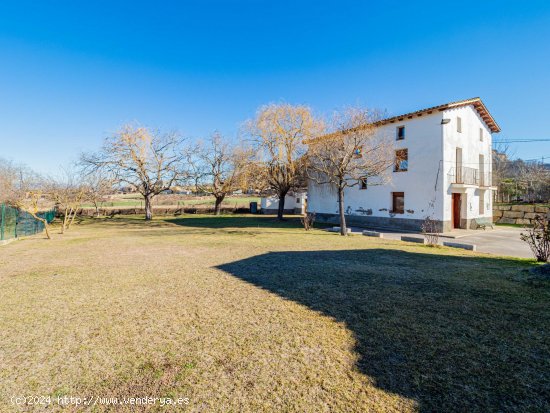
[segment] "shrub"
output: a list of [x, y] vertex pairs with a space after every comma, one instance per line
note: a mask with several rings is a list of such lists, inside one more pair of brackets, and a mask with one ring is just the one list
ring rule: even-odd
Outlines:
[[522, 232], [520, 236], [522, 240], [528, 243], [537, 261], [542, 262], [547, 262], [550, 257], [550, 226], [548, 220], [548, 218], [542, 215], [536, 215], [532, 222], [533, 224], [531, 228], [526, 228], [526, 233]]
[[428, 245], [433, 246], [438, 245], [439, 239], [439, 232], [438, 234], [439, 227], [438, 222], [428, 215], [425, 219], [422, 225], [422, 232], [426, 239]]
[[315, 212], [306, 212], [301, 218], [301, 222], [304, 227], [305, 230], [308, 231], [313, 227], [315, 220], [316, 216]]

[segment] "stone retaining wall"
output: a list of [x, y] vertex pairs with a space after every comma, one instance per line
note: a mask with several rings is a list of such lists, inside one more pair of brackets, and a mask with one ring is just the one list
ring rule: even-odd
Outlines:
[[493, 219], [494, 223], [511, 224], [528, 225], [532, 224], [532, 219], [537, 215], [546, 215], [550, 217], [550, 208], [545, 206], [525, 205], [494, 205], [493, 212]]

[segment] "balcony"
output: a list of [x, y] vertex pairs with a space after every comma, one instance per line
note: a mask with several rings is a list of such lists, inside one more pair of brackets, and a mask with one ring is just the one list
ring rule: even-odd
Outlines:
[[492, 187], [492, 174], [489, 172], [485, 172], [481, 173], [478, 169], [467, 167], [454, 167], [449, 170], [448, 177], [450, 183], [456, 186], [465, 187], [471, 186], [480, 187]]
[[478, 173], [479, 179], [477, 184], [481, 187], [490, 187], [494, 186], [492, 182], [492, 173], [490, 172], [484, 172], [482, 173]]

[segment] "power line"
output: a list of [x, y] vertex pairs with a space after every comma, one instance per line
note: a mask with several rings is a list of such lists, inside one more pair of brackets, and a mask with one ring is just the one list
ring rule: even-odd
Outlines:
[[521, 143], [540, 142], [550, 142], [550, 139], [506, 139], [502, 140], [495, 140], [494, 139], [493, 144], [507, 143]]

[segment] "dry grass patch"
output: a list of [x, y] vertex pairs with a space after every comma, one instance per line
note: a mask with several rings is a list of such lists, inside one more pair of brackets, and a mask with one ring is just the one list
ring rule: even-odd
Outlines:
[[[69, 395], [190, 397], [186, 411], [292, 412], [355, 411], [515, 411], [548, 409], [549, 387], [549, 287], [545, 284], [535, 286], [518, 281], [518, 274], [533, 263], [526, 260], [503, 259], [442, 248], [437, 250], [390, 241], [357, 237], [344, 238], [317, 230], [305, 233], [296, 221], [277, 223], [268, 218], [197, 216], [144, 222], [131, 217], [84, 221], [71, 233], [50, 242], [34, 237], [0, 248], [0, 411], [15, 411], [8, 398], [13, 395]], [[113, 407], [97, 406], [91, 411], [110, 411]], [[167, 411], [156, 405], [148, 410]], [[116, 411], [136, 411], [128, 407]]]

